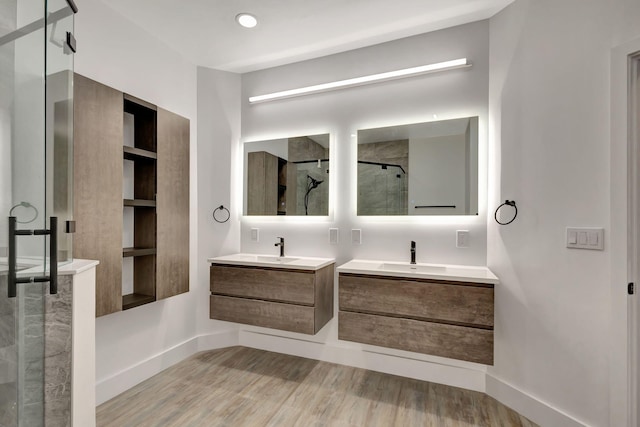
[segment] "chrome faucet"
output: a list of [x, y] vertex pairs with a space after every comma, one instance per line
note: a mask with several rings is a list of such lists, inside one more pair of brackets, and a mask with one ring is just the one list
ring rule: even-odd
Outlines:
[[278, 237], [279, 241], [279, 242], [274, 244], [274, 246], [280, 246], [280, 257], [284, 257], [285, 256], [284, 251], [285, 247], [284, 238], [282, 237]]
[[411, 256], [411, 260], [410, 264], [416, 264], [416, 243], [415, 241], [411, 241], [411, 246], [410, 250]]

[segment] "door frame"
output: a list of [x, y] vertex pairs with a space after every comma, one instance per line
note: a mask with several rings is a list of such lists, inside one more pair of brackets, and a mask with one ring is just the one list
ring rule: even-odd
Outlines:
[[[637, 181], [640, 176], [640, 165], [632, 160], [640, 158], [640, 145], [634, 136], [636, 123], [631, 118], [636, 109], [630, 98], [631, 88], [636, 86], [631, 79], [632, 71], [640, 62], [640, 37], [612, 49], [611, 59], [611, 145], [610, 158], [611, 200], [610, 221], [611, 273], [610, 324], [609, 391], [610, 425], [634, 427], [638, 425], [638, 410], [637, 406], [638, 384], [639, 327], [638, 292], [640, 281], [638, 274], [640, 270], [637, 255], [640, 251], [640, 186]], [[634, 295], [627, 295], [627, 285], [630, 281], [635, 283], [636, 291]]]

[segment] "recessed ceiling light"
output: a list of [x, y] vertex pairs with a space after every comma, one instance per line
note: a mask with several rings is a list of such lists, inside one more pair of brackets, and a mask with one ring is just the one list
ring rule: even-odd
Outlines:
[[236, 16], [236, 21], [242, 26], [246, 28], [252, 28], [256, 26], [258, 22], [256, 17], [250, 14], [246, 13], [241, 13], [237, 15]]

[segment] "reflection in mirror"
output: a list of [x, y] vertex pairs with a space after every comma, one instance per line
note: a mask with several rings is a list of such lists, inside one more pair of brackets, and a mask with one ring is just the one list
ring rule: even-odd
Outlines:
[[478, 209], [478, 116], [458, 119], [358, 130], [358, 190], [357, 215], [477, 215]]
[[245, 143], [244, 148], [245, 175], [244, 192], [244, 215], [296, 215], [300, 216], [311, 215], [328, 215], [329, 185], [329, 133], [319, 135], [303, 136]]

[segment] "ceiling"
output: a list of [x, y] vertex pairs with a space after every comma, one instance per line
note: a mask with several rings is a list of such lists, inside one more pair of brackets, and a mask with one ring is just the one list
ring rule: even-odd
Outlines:
[[[243, 73], [332, 54], [488, 18], [492, 16], [514, 0], [242, 0], [102, 0], [108, 5], [174, 49], [180, 51], [195, 64], [225, 71]], [[239, 12], [249, 12], [259, 19], [259, 25], [252, 29], [241, 28], [234, 20]]]

